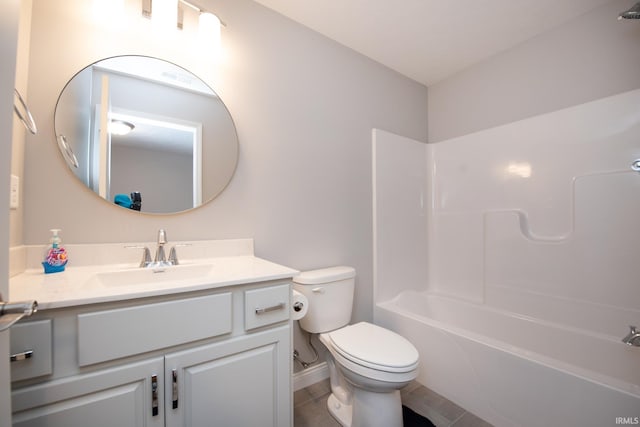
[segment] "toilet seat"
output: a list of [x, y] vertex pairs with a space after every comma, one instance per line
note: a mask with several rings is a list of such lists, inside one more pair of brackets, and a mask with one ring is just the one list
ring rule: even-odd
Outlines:
[[323, 335], [327, 338], [334, 350], [342, 357], [358, 365], [378, 371], [389, 373], [408, 373], [413, 371], [417, 368], [419, 355], [415, 347], [403, 337], [389, 330], [367, 322], [361, 322], [356, 324], [347, 326]]

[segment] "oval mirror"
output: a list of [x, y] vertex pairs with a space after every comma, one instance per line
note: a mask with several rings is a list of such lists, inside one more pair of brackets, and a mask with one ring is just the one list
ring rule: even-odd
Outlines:
[[57, 101], [54, 120], [57, 143], [66, 162], [77, 178], [91, 190], [110, 203], [141, 212], [161, 214], [174, 213], [197, 207], [216, 197], [226, 186], [234, 173], [238, 158], [238, 139], [232, 117], [224, 104], [213, 90], [192, 73], [174, 64], [154, 58], [142, 56], [119, 56], [98, 61], [79, 71], [64, 87]]

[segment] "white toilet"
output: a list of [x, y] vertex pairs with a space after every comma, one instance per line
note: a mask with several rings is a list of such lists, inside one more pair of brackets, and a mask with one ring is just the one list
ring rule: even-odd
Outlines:
[[320, 333], [319, 339], [331, 353], [328, 361], [332, 393], [327, 402], [330, 413], [345, 427], [403, 427], [402, 410], [399, 390], [417, 377], [418, 352], [410, 342], [394, 332], [366, 322], [348, 325], [351, 317], [355, 278], [355, 269], [342, 266], [303, 272], [293, 279], [294, 289], [306, 296], [309, 301], [307, 314], [299, 321], [301, 328], [310, 333]]

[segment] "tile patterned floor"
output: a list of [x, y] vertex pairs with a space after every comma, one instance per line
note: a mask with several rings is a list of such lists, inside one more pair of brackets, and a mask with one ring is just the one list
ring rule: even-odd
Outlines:
[[[428, 418], [438, 427], [493, 427], [488, 423], [467, 411], [447, 399], [414, 381], [401, 391], [402, 400], [403, 404], [420, 414]], [[328, 379], [295, 392], [294, 397], [294, 427], [340, 427], [339, 423], [329, 414], [326, 404], [327, 399], [330, 393], [330, 388]]]

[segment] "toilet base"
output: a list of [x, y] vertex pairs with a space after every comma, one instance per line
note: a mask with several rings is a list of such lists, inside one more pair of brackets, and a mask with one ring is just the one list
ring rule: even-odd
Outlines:
[[327, 401], [327, 406], [330, 413], [340, 424], [343, 427], [403, 427], [402, 414], [402, 407], [399, 389], [390, 393], [378, 393], [365, 390], [361, 390], [355, 389], [354, 393], [352, 405], [341, 403], [332, 392]]
[[338, 422], [342, 427], [351, 427], [352, 423], [352, 405], [343, 404], [337, 399], [333, 393], [329, 397], [327, 401], [327, 406], [330, 413]]

